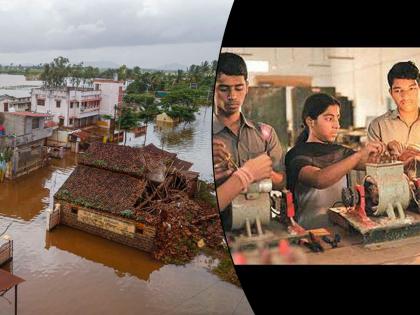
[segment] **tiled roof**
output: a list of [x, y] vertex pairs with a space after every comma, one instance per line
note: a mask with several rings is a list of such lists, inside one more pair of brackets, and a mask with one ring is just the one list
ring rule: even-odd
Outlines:
[[48, 117], [52, 116], [52, 115], [40, 113], [26, 112], [9, 112], [7, 113], [19, 116], [34, 117]]
[[135, 148], [113, 144], [105, 144], [97, 142], [91, 144], [88, 150], [79, 157], [79, 164], [97, 167], [113, 171], [119, 172], [138, 177], [142, 176], [146, 168], [153, 169], [158, 162], [163, 162], [166, 166], [171, 166], [179, 170], [185, 171], [192, 167], [192, 163], [178, 159], [175, 153], [171, 153], [160, 149], [152, 144], [150, 144], [142, 148]]
[[145, 181], [128, 175], [112, 172], [107, 170], [90, 167], [83, 165], [78, 165], [63, 185], [55, 195], [56, 199], [64, 200], [78, 205], [120, 215], [121, 211], [133, 209], [136, 202], [143, 192], [146, 185]]

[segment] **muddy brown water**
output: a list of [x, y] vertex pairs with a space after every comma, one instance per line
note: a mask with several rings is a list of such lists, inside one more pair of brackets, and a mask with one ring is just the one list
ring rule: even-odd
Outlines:
[[[14, 240], [14, 257], [12, 263], [3, 266], [27, 281], [18, 286], [18, 314], [25, 314], [253, 314], [242, 290], [210, 273], [208, 267], [212, 262], [208, 257], [198, 256], [193, 262], [184, 266], [164, 265], [150, 257], [147, 253], [122, 245], [64, 226], [59, 226], [51, 232], [46, 232], [46, 209], [51, 206], [51, 198], [72, 172], [77, 161], [73, 154], [67, 153], [64, 160], [52, 160], [50, 165], [12, 181], [7, 181], [0, 184], [0, 233], [12, 222], [7, 232]], [[14, 290], [10, 291], [0, 298], [0, 314], [13, 314]], [[185, 140], [188, 144], [193, 145], [195, 140]], [[149, 134], [150, 138], [155, 139], [160, 136]], [[197, 170], [204, 167], [202, 163]], [[179, 157], [187, 159], [185, 155]]]

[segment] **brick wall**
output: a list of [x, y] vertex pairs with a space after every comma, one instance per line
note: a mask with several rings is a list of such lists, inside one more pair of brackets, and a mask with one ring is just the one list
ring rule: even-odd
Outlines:
[[61, 200], [55, 200], [61, 204], [60, 223], [79, 229], [92, 234], [97, 235], [110, 240], [148, 252], [152, 252], [154, 247], [154, 241], [156, 233], [156, 228], [153, 226], [144, 224], [143, 233], [134, 233], [134, 237], [126, 236], [91, 225], [78, 221], [77, 214], [72, 213], [71, 208], [73, 207], [103, 216], [118, 220], [122, 222], [131, 223], [135, 223], [135, 221], [115, 216], [102, 212], [79, 206], [73, 205]]

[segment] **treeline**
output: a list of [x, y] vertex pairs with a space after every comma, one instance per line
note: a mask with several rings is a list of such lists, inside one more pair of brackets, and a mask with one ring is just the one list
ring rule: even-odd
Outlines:
[[37, 68], [24, 70], [29, 74], [31, 70], [34, 73], [41, 71], [38, 79], [44, 81], [44, 87], [62, 87], [68, 85], [67, 78], [72, 86], [76, 87], [89, 85], [94, 78], [114, 79], [117, 75], [118, 80], [127, 81], [133, 81], [127, 90], [127, 93], [135, 93], [139, 94], [151, 91], [163, 90], [163, 91], [182, 86], [186, 87], [207, 88], [212, 86], [214, 81], [214, 75], [217, 65], [217, 61], [209, 62], [205, 61], [198, 65], [192, 65], [188, 67], [186, 71], [182, 70], [174, 71], [148, 71], [140, 69], [140, 67], [128, 68], [125, 64], [116, 69], [107, 69], [101, 70], [97, 67], [85, 66], [81, 63], [77, 64], [70, 64], [69, 59], [64, 57], [57, 57], [52, 62], [44, 64], [41, 69]]
[[74, 87], [90, 87], [94, 78], [102, 78], [113, 79], [116, 75], [119, 80], [130, 82], [125, 92], [123, 109], [119, 118], [119, 123], [124, 130], [134, 126], [140, 121], [147, 123], [152, 120], [160, 113], [165, 112], [170, 116], [185, 121], [191, 121], [195, 119], [195, 114], [198, 110], [200, 105], [207, 105], [211, 104], [217, 61], [215, 60], [211, 62], [205, 61], [198, 65], [191, 65], [186, 70], [170, 71], [145, 71], [139, 67], [129, 68], [123, 65], [116, 69], [101, 70], [95, 67], [85, 66], [81, 63], [72, 65], [67, 58], [59, 56], [51, 62], [43, 65], [40, 78], [43, 82], [43, 86], [47, 88], [61, 88], [70, 84]]

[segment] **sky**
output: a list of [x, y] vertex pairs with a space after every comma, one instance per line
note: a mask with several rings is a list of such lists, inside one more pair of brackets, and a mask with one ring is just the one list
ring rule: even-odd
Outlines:
[[69, 57], [71, 63], [80, 63], [101, 62], [118, 66], [124, 64], [129, 67], [154, 68], [170, 64], [178, 64], [186, 66], [216, 59], [220, 49], [220, 45], [233, 0], [89, 0], [63, 0], [0, 0], [0, 30], [1, 34], [0, 55], [0, 64], [36, 64], [50, 62], [57, 56]]

